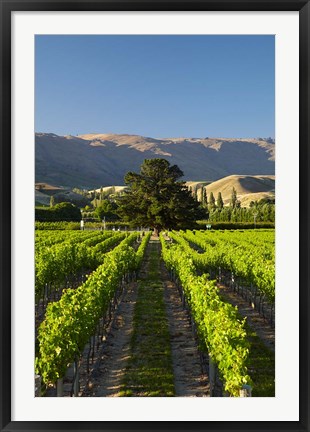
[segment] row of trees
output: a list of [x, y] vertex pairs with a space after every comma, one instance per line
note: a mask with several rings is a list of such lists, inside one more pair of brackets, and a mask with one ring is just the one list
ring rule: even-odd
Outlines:
[[144, 161], [139, 174], [131, 172], [125, 176], [125, 182], [129, 189], [119, 198], [118, 203], [119, 207], [117, 213], [125, 221], [144, 226], [151, 226], [157, 232], [164, 228], [168, 229], [172, 228], [179, 229], [190, 227], [197, 220], [206, 220], [210, 222], [254, 222], [275, 222], [275, 206], [274, 201], [264, 199], [258, 202], [252, 202], [249, 208], [243, 208], [237, 197], [236, 188], [232, 189], [229, 205], [225, 207], [221, 192], [219, 192], [216, 201], [212, 191], [208, 198], [205, 187], [201, 188], [199, 197], [186, 187], [185, 182], [178, 180], [183, 176], [183, 172], [175, 165], [171, 166], [165, 159], [152, 159]]
[[48, 208], [35, 208], [35, 220], [41, 222], [50, 221], [48, 222], [59, 221], [74, 221], [79, 222], [81, 219], [81, 213], [78, 207], [71, 203], [65, 202], [56, 204]]
[[89, 204], [90, 204], [95, 208], [102, 205], [104, 201], [111, 201], [115, 200], [116, 195], [116, 191], [115, 186], [110, 186], [112, 187], [106, 188], [102, 187], [98, 190], [87, 191], [87, 190], [76, 188], [73, 189], [73, 192], [80, 195], [89, 200]]
[[201, 206], [205, 211], [205, 217], [208, 221], [213, 222], [275, 222], [275, 203], [274, 199], [264, 198], [259, 201], [251, 201], [249, 208], [241, 207], [241, 203], [238, 199], [236, 190], [233, 186], [229, 204], [225, 206], [224, 203], [221, 192], [218, 192], [216, 200], [212, 191], [210, 193], [208, 198], [206, 189], [203, 185], [201, 188], [191, 191], [195, 199], [199, 201]]
[[[221, 192], [219, 192], [216, 199], [215, 198], [212, 190], [208, 198], [206, 189], [203, 185], [200, 189], [190, 189], [192, 193], [196, 200], [200, 202], [202, 207], [210, 211], [211, 211], [217, 208], [219, 209], [223, 209], [224, 203]], [[240, 201], [237, 198], [237, 193], [235, 188], [233, 186], [231, 197], [229, 204], [231, 208], [235, 209], [240, 207], [241, 205]]]
[[257, 222], [275, 222], [275, 204], [258, 204], [249, 208], [241, 207], [234, 209], [230, 207], [225, 207], [221, 209], [217, 208], [213, 210], [208, 213], [208, 221], [213, 222], [251, 222], [255, 224]]
[[[94, 198], [96, 205], [92, 214], [96, 219], [110, 221], [122, 220], [136, 226], [152, 227], [157, 233], [164, 229], [179, 229], [190, 228], [196, 220], [207, 220], [211, 222], [231, 222], [274, 221], [274, 204], [268, 202], [254, 203], [249, 209], [241, 207], [235, 188], [233, 188], [229, 205], [225, 207], [221, 193], [215, 198], [212, 192], [207, 196], [206, 190], [203, 186], [199, 192], [190, 190], [183, 181], [179, 180], [184, 175], [178, 166], [170, 164], [166, 159], [146, 159], [141, 166], [139, 173], [128, 172], [125, 177], [126, 190], [120, 195], [113, 194], [105, 195], [102, 188]], [[51, 210], [54, 210], [53, 217], [55, 217], [59, 207], [52, 205]], [[77, 213], [73, 216], [78, 219]], [[38, 220], [42, 220], [42, 214]], [[83, 212], [84, 217], [87, 212]]]

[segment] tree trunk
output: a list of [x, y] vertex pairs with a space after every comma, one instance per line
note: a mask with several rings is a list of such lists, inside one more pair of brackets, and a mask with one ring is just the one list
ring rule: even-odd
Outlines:
[[159, 237], [160, 229], [155, 227], [154, 228], [153, 232], [154, 236]]

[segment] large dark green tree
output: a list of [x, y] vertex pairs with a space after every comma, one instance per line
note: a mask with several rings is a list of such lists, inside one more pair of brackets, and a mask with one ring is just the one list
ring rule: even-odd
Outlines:
[[140, 173], [128, 172], [125, 177], [125, 182], [129, 189], [119, 199], [119, 214], [124, 220], [129, 222], [134, 225], [152, 227], [157, 234], [164, 229], [173, 229], [184, 228], [201, 216], [198, 202], [192, 197], [190, 192], [183, 181], [178, 180], [184, 175], [177, 165], [171, 166], [169, 162], [164, 159], [155, 158], [153, 159], [145, 159], [140, 168]]

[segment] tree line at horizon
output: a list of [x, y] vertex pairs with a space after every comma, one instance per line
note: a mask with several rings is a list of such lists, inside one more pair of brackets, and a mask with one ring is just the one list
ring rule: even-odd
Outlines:
[[224, 203], [221, 192], [218, 192], [216, 200], [212, 191], [207, 195], [206, 189], [203, 185], [200, 189], [191, 188], [192, 193], [201, 204], [201, 206], [206, 210], [206, 219], [212, 222], [275, 222], [275, 200], [272, 198], [263, 198], [258, 201], [251, 201], [249, 207], [242, 207], [240, 202], [237, 197], [237, 192], [234, 186], [232, 189], [231, 196], [228, 205], [224, 205]]
[[212, 191], [208, 196], [205, 187], [198, 188], [187, 187], [184, 181], [180, 181], [183, 173], [177, 165], [171, 165], [167, 160], [156, 158], [143, 160], [139, 173], [129, 172], [125, 175], [125, 182], [127, 189], [120, 194], [115, 194], [115, 188], [104, 192], [102, 187], [99, 192], [93, 192], [92, 206], [86, 205], [81, 211], [77, 208], [78, 212], [73, 210], [74, 205], [69, 203], [56, 204], [53, 195], [50, 200], [50, 208], [42, 209], [36, 209], [36, 220], [40, 221], [71, 220], [78, 221], [82, 218], [92, 218], [96, 220], [109, 222], [118, 221], [127, 222], [135, 226], [149, 226], [158, 232], [163, 229], [181, 229], [186, 228], [193, 222], [200, 220], [215, 222], [275, 222], [275, 202], [271, 199], [263, 199], [257, 202], [251, 202], [250, 208], [242, 207], [237, 197], [237, 191], [233, 186], [229, 205], [225, 205], [220, 191], [215, 199]]

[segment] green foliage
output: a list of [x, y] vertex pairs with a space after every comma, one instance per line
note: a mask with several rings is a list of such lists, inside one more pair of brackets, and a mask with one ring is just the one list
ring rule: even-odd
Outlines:
[[78, 194], [72, 191], [66, 191], [62, 192], [59, 192], [54, 195], [55, 203], [58, 203], [69, 202], [80, 208], [90, 204], [90, 200], [81, 194]]
[[141, 266], [143, 258], [144, 258], [145, 251], [151, 236], [151, 231], [144, 236], [143, 237], [138, 249], [136, 253], [137, 264], [137, 268], [139, 268]]
[[65, 202], [54, 205], [52, 208], [35, 208], [35, 220], [43, 222], [46, 221], [81, 221], [81, 213], [78, 207], [71, 203]]
[[234, 209], [238, 207], [238, 203], [237, 194], [235, 187], [233, 187], [231, 197], [230, 206]]
[[146, 159], [143, 163], [140, 170], [140, 174], [132, 172], [127, 173], [125, 177], [125, 182], [130, 188], [119, 199], [119, 214], [125, 221], [129, 221], [134, 225], [151, 227], [158, 231], [164, 229], [185, 227], [200, 216], [199, 203], [192, 197], [190, 192], [183, 182], [177, 181], [183, 176], [183, 172], [175, 165], [171, 166], [167, 160], [163, 159]]
[[[38, 230], [80, 230], [80, 222], [63, 222], [65, 221], [59, 222], [43, 222], [35, 221], [35, 229]], [[106, 222], [106, 228], [111, 230], [113, 227], [117, 229], [119, 228], [122, 230], [129, 230], [129, 223], [124, 222], [120, 221], [114, 221], [112, 222]], [[94, 229], [102, 229], [103, 225], [101, 221], [99, 222], [92, 222], [86, 221], [84, 224], [85, 228]]]
[[41, 231], [48, 230], [80, 230], [80, 222], [67, 222], [63, 221], [49, 222], [44, 222], [36, 221], [35, 224], [35, 230]]
[[209, 213], [209, 222], [221, 222], [248, 223], [252, 222], [252, 228], [254, 225], [254, 215], [256, 224], [263, 222], [272, 222], [274, 225], [275, 219], [275, 205], [267, 203], [259, 206], [252, 205], [248, 208], [242, 207], [241, 208], [238, 201], [235, 207], [222, 207], [224, 208], [216, 207], [211, 208], [209, 205], [210, 212]]
[[81, 195], [86, 198], [88, 198], [89, 193], [88, 192], [86, 189], [73, 188], [72, 191], [77, 194]]
[[249, 358], [248, 359], [248, 367], [253, 383], [253, 388], [252, 397], [275, 397], [275, 353], [266, 347], [257, 334], [247, 325], [246, 326], [247, 334], [251, 345]]
[[113, 202], [108, 201], [110, 200], [101, 200], [100, 205], [96, 207], [95, 211], [94, 212], [94, 216], [101, 221], [105, 218], [107, 222], [108, 221], [114, 221], [118, 219], [120, 219], [119, 218], [117, 214], [117, 205]]
[[104, 191], [102, 186], [99, 191], [95, 191], [89, 192], [89, 197], [91, 201], [92, 204], [95, 208], [101, 205], [103, 201], [107, 200], [110, 202], [114, 202], [115, 200], [115, 196], [119, 194], [117, 194], [114, 186], [111, 186], [111, 187], [105, 190]]
[[123, 275], [137, 269], [138, 262], [136, 254], [130, 244], [138, 237], [135, 233], [125, 239], [112, 251], [105, 254], [102, 264], [91, 275], [84, 284], [75, 290], [67, 289], [58, 302], [49, 303], [44, 320], [38, 330], [39, 351], [36, 361], [36, 373], [41, 374], [44, 384], [54, 383], [65, 374], [67, 368], [82, 351], [89, 338], [93, 333], [100, 318], [105, 316], [109, 304], [118, 286]]
[[[211, 224], [212, 230], [233, 230], [248, 229], [252, 230], [254, 227], [254, 222], [239, 222], [213, 221], [212, 222], [208, 219], [206, 220], [197, 221], [197, 228], [206, 229], [206, 224]], [[275, 226], [274, 222], [256, 222], [256, 224], [255, 228], [258, 229], [273, 229], [276, 227]], [[225, 210], [227, 210], [226, 207]]]
[[64, 285], [66, 281], [75, 276], [79, 271], [92, 270], [102, 263], [104, 253], [110, 248], [121, 241], [125, 237], [124, 233], [112, 235], [112, 232], [75, 232], [73, 233], [78, 235], [71, 236], [66, 236], [54, 234], [51, 239], [45, 237], [41, 242], [36, 242], [35, 269], [36, 274], [35, 283], [35, 289], [36, 299], [40, 298], [46, 285], [53, 286], [54, 290], [59, 286]]
[[270, 303], [273, 303], [275, 299], [275, 259], [274, 236], [274, 230], [264, 232], [262, 231], [227, 231], [221, 232], [217, 231], [193, 232], [189, 231], [181, 234], [173, 233], [169, 234], [184, 247], [185, 251], [189, 246], [186, 240], [202, 248], [205, 252], [200, 254], [196, 253], [192, 253], [192, 258], [200, 270], [207, 271], [213, 270], [217, 271], [220, 266], [224, 270], [232, 272], [237, 277], [241, 278], [250, 285], [252, 284], [257, 288], [259, 293], [266, 296]]
[[209, 207], [208, 205], [209, 211], [215, 210], [214, 209], [216, 208], [215, 199], [213, 193], [214, 192], [210, 192], [209, 201]]
[[219, 209], [223, 209], [224, 205], [224, 203], [222, 197], [221, 192], [219, 192], [218, 195], [217, 199], [216, 204]]
[[143, 279], [138, 282], [138, 296], [134, 311], [133, 326], [133, 330], [130, 349], [130, 355], [124, 375], [121, 395], [126, 396], [134, 396], [165, 397], [174, 395], [174, 382], [169, 331], [165, 305], [163, 297], [163, 285], [159, 275], [160, 265], [160, 257], [157, 249], [157, 245], [153, 243], [149, 246], [151, 247], [149, 266], [146, 278]]
[[[208, 222], [229, 222], [238, 223], [242, 222], [247, 223], [254, 222], [255, 218], [255, 223], [268, 222], [275, 223], [275, 202], [273, 198], [264, 198], [257, 202], [251, 201], [249, 208], [245, 207], [241, 207], [241, 203], [237, 198], [237, 193], [235, 188], [233, 188], [229, 206], [224, 206], [224, 204], [221, 192], [219, 191], [216, 202], [212, 192], [210, 192], [209, 202], [207, 206], [209, 211], [208, 216]], [[206, 207], [207, 198], [205, 197], [202, 202], [203, 207]]]
[[246, 364], [249, 353], [249, 344], [246, 337], [246, 332], [244, 328], [245, 320], [241, 321], [238, 316], [237, 309], [221, 300], [215, 282], [208, 279], [207, 275], [197, 276], [195, 266], [192, 258], [192, 254], [185, 251], [181, 246], [173, 244], [169, 246], [165, 241], [162, 235], [161, 237], [163, 258], [168, 268], [176, 273], [185, 293], [186, 298], [197, 327], [198, 334], [201, 341], [203, 341], [212, 359], [217, 365], [222, 378], [225, 384], [225, 390], [234, 396], [239, 396], [239, 391], [243, 384], [247, 384], [251, 383], [247, 370]]
[[209, 207], [208, 206], [208, 201], [206, 189], [203, 185], [202, 190], [202, 206], [205, 208]]

